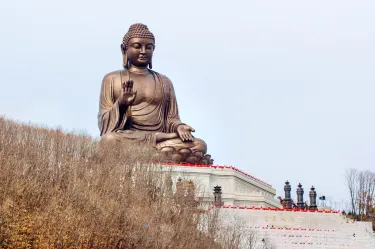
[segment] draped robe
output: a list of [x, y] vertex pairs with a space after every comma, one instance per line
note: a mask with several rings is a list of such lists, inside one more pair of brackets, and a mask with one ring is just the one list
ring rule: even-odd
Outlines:
[[118, 71], [107, 74], [103, 79], [100, 96], [100, 102], [98, 118], [98, 124], [101, 136], [109, 135], [118, 140], [125, 139], [134, 140], [155, 146], [159, 149], [166, 147], [173, 147], [177, 152], [181, 149], [187, 148], [194, 152], [198, 151], [204, 153], [206, 152], [207, 146], [203, 140], [195, 138], [193, 142], [184, 142], [180, 139], [170, 139], [157, 144], [155, 132], [173, 133], [177, 132], [178, 125], [183, 124], [179, 117], [177, 102], [172, 82], [165, 76], [150, 70], [151, 73], [154, 78], [154, 96], [148, 96], [147, 101], [141, 101], [138, 103], [130, 106], [130, 110], [126, 112], [120, 110], [118, 100], [122, 89], [121, 84], [128, 78], [128, 71]]

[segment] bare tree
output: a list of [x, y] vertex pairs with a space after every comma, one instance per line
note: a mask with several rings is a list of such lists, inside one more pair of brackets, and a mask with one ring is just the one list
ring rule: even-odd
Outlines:
[[347, 185], [349, 192], [350, 196], [351, 208], [351, 212], [355, 215], [357, 212], [357, 208], [356, 210], [357, 204], [357, 200], [356, 196], [357, 192], [357, 187], [356, 180], [357, 182], [358, 171], [355, 169], [347, 169], [346, 172], [346, 179]]
[[347, 169], [346, 172], [346, 180], [350, 196], [351, 212], [357, 220], [364, 220], [368, 219], [368, 217], [373, 215], [372, 212], [372, 208], [370, 208], [374, 205], [375, 197], [375, 173], [370, 171], [359, 171], [355, 169]]
[[373, 172], [367, 171], [366, 178], [366, 191], [365, 210], [365, 214], [368, 215], [371, 211], [371, 206], [373, 206], [375, 201], [375, 173]]
[[226, 213], [220, 213], [215, 233], [215, 241], [219, 243], [223, 248], [230, 249], [274, 249], [275, 247], [271, 242], [269, 235], [265, 233], [253, 230], [248, 227], [248, 223], [246, 221], [235, 215]]
[[245, 236], [246, 237], [245, 241], [245, 245], [244, 248], [249, 249], [255, 249], [257, 245], [259, 240], [258, 235], [255, 231], [250, 231], [252, 232], [248, 232]]
[[364, 214], [364, 210], [366, 195], [365, 188], [366, 190], [366, 172], [360, 171], [362, 172], [358, 172], [357, 179], [357, 184], [358, 186], [356, 196], [357, 194], [358, 206], [358, 212], [359, 218]]

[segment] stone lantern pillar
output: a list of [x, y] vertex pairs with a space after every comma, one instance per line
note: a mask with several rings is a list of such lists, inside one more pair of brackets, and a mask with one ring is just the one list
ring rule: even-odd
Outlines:
[[217, 206], [221, 206], [223, 205], [222, 200], [222, 196], [221, 198], [222, 193], [221, 186], [216, 185], [218, 186], [214, 187], [214, 205]]
[[309, 194], [310, 200], [310, 204], [309, 209], [311, 210], [315, 210], [317, 209], [316, 198], [317, 196], [314, 186], [312, 186], [310, 191]]
[[304, 191], [300, 182], [297, 189], [297, 207], [301, 209], [304, 209], [305, 207], [303, 200], [303, 197]]
[[284, 189], [285, 193], [285, 200], [284, 198], [285, 206], [286, 208], [291, 209], [292, 207], [291, 190], [291, 184], [290, 186], [288, 179], [285, 183]]

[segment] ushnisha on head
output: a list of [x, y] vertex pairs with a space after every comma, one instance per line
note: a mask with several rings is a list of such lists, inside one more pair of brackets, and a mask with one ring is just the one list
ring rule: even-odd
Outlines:
[[121, 45], [121, 49], [123, 56], [123, 65], [126, 70], [132, 65], [138, 67], [147, 67], [152, 68], [152, 60], [153, 52], [155, 48], [155, 38], [153, 34], [149, 31], [147, 26], [143, 24], [138, 23], [130, 26], [128, 31], [123, 38], [123, 41]]

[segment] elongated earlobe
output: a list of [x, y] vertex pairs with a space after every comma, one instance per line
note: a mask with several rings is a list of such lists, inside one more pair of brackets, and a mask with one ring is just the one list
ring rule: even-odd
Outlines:
[[129, 69], [129, 63], [127, 54], [125, 51], [125, 54], [123, 56], [123, 65], [124, 69]]
[[129, 69], [129, 65], [127, 53], [123, 44], [121, 44], [121, 50], [123, 57], [123, 65], [124, 69]]

